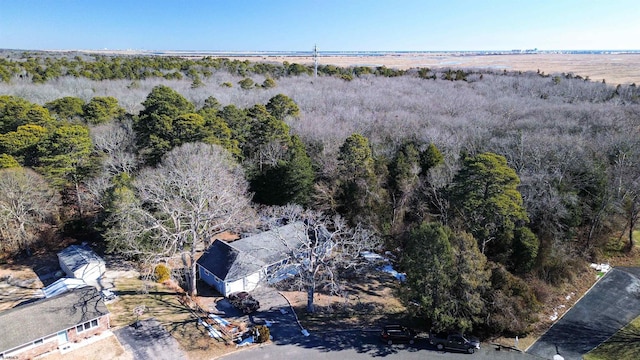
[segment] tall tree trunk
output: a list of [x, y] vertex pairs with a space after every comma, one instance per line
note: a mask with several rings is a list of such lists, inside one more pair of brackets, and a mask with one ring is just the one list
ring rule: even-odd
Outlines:
[[83, 214], [83, 209], [81, 197], [79, 187], [79, 183], [74, 178], [74, 184], [75, 188], [76, 198], [79, 214], [79, 216], [82, 220]]
[[307, 313], [314, 313], [314, 298], [315, 284], [311, 284], [307, 290], [307, 304], [306, 309]]
[[633, 234], [635, 225], [637, 221], [638, 217], [638, 211], [637, 211], [635, 199], [633, 200], [632, 201], [631, 208], [629, 212], [629, 227], [628, 238], [629, 242], [628, 243], [628, 247], [627, 251], [630, 252], [633, 250], [634, 244]]
[[188, 269], [184, 273], [184, 277], [187, 288], [187, 294], [190, 296], [197, 296], [197, 292], [196, 279], [197, 268], [195, 260], [195, 251], [191, 250], [189, 253], [185, 252], [182, 253], [182, 260], [184, 269]]
[[632, 251], [634, 246], [633, 231], [633, 226], [630, 226], [629, 229], [629, 234], [628, 232], [629, 239], [628, 248], [627, 252], [631, 252]]
[[189, 292], [190, 296], [194, 297], [197, 296], [197, 285], [196, 281], [197, 277], [196, 278], [197, 270], [197, 265], [195, 259], [195, 246], [192, 246], [192, 247], [190, 255], [190, 269], [189, 288]]

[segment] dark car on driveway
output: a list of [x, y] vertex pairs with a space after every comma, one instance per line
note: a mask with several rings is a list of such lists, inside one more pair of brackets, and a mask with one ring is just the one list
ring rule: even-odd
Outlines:
[[399, 343], [403, 342], [411, 344], [414, 344], [416, 335], [416, 333], [414, 330], [404, 326], [396, 324], [390, 324], [383, 327], [381, 334], [381, 340], [386, 343], [390, 345], [394, 343]]
[[248, 292], [242, 291], [243, 292], [238, 292], [230, 294], [227, 298], [231, 305], [240, 310], [245, 314], [248, 314], [257, 311], [260, 307], [259, 302], [252, 297]]

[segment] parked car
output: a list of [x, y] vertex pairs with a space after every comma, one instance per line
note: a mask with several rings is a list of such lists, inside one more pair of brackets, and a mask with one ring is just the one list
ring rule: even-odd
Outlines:
[[436, 346], [437, 349], [442, 351], [446, 349], [464, 351], [472, 355], [477, 349], [480, 349], [480, 344], [478, 339], [467, 337], [460, 333], [444, 333], [430, 333], [429, 339], [431, 344]]
[[404, 342], [408, 342], [410, 344], [414, 344], [416, 335], [416, 333], [414, 330], [404, 326], [396, 324], [390, 324], [384, 326], [381, 335], [381, 340], [385, 342], [390, 345], [394, 343]]
[[230, 294], [227, 298], [231, 305], [240, 310], [245, 314], [248, 314], [257, 311], [260, 307], [259, 302], [252, 297], [248, 292], [242, 291], [243, 292], [238, 292]]

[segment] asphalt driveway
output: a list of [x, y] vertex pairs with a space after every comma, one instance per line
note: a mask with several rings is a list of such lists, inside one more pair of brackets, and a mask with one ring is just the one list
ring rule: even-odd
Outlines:
[[187, 360], [186, 356], [180, 349], [177, 340], [170, 335], [160, 324], [157, 320], [154, 319], [140, 320], [141, 326], [137, 327], [129, 326], [114, 331], [116, 336], [125, 349], [131, 352], [135, 360]]
[[292, 309], [287, 301], [277, 290], [266, 285], [261, 285], [250, 293], [254, 298], [260, 302], [260, 309], [252, 314], [246, 315], [231, 305], [226, 298], [217, 302], [211, 310], [229, 320], [240, 322], [248, 321], [252, 324], [259, 325], [267, 325], [270, 329], [270, 334], [274, 340], [288, 341], [295, 338], [304, 336], [301, 331], [302, 330]]
[[580, 359], [585, 354], [606, 340], [640, 314], [640, 268], [615, 267], [609, 272], [580, 300], [537, 341], [526, 352], [548, 359], [559, 353], [565, 360]]

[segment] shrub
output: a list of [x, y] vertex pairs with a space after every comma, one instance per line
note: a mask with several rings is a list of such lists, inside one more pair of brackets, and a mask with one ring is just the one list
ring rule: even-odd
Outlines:
[[157, 282], [162, 283], [166, 282], [166, 281], [170, 280], [171, 276], [171, 272], [167, 265], [163, 264], [159, 264], [155, 267], [154, 272], [154, 274]]
[[262, 343], [268, 341], [270, 338], [270, 331], [268, 327], [263, 325], [258, 325], [253, 329], [255, 329], [256, 335], [255, 342], [258, 343]]
[[247, 90], [253, 88], [255, 84], [253, 80], [249, 78], [245, 78], [238, 82], [238, 83], [241, 87], [243, 89]]
[[272, 88], [276, 86], [276, 82], [271, 78], [266, 78], [263, 83], [262, 86], [264, 88]]

